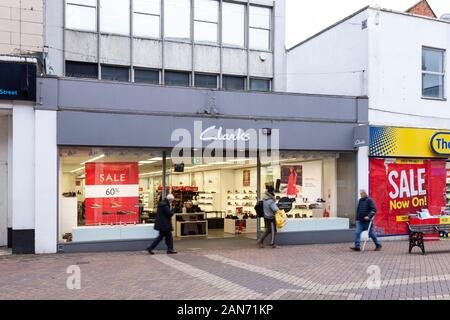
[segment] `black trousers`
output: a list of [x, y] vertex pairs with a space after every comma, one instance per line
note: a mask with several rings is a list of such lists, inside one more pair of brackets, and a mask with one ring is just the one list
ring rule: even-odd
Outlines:
[[174, 250], [173, 245], [173, 239], [172, 232], [170, 231], [159, 231], [159, 236], [157, 237], [149, 248], [150, 250], [154, 250], [163, 239], [164, 238], [169, 252]]
[[263, 243], [265, 239], [266, 239], [268, 235], [271, 235], [271, 239], [270, 243], [271, 245], [275, 245], [276, 235], [277, 232], [275, 219], [271, 220], [272, 219], [264, 219], [265, 223], [266, 230], [264, 234], [262, 235], [261, 242]]

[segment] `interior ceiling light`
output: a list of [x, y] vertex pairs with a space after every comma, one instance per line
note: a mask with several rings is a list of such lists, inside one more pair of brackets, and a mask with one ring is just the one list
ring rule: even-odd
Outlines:
[[104, 155], [106, 154], [102, 154], [102, 155], [95, 157], [79, 164], [83, 165], [84, 165], [84, 164], [98, 160], [106, 156]]

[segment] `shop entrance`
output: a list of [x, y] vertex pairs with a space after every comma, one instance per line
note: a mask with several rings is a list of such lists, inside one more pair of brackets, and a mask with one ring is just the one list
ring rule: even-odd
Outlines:
[[333, 152], [281, 151], [278, 158], [264, 161], [260, 154], [259, 160], [248, 152], [241, 156], [204, 158], [189, 157], [182, 162], [171, 158], [171, 151], [139, 148], [114, 148], [60, 147], [59, 220], [59, 243], [115, 242], [120, 247], [120, 242], [133, 240], [144, 241], [157, 237], [158, 233], [154, 228], [158, 204], [170, 192], [176, 197], [173, 204], [174, 214], [172, 220], [174, 239], [184, 248], [221, 247], [228, 242], [230, 248], [240, 244], [255, 245], [256, 234], [264, 228], [264, 219], [257, 219], [254, 207], [259, 199], [263, 198], [267, 186], [274, 186], [276, 202], [287, 213], [288, 225], [281, 231], [290, 232], [324, 230], [348, 230], [349, 218], [355, 211], [354, 155]]

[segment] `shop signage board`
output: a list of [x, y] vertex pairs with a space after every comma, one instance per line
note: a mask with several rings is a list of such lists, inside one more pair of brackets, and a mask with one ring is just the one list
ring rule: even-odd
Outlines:
[[379, 234], [386, 235], [407, 234], [407, 226], [406, 224], [409, 220], [409, 215], [416, 214], [423, 209], [427, 209], [432, 215], [440, 215], [442, 207], [445, 207], [446, 169], [446, 164], [444, 160], [420, 160], [388, 159], [372, 158], [370, 161], [370, 193], [377, 207], [377, 213], [375, 219], [375, 225]]
[[375, 157], [401, 157], [424, 158], [441, 158], [450, 156], [450, 130], [421, 129], [415, 128], [381, 127], [370, 127], [370, 156]]
[[0, 62], [0, 100], [15, 100], [36, 101], [36, 75], [37, 69], [35, 64], [19, 63]]
[[86, 225], [133, 223], [139, 223], [139, 170], [138, 163], [96, 163], [92, 162], [85, 164], [86, 178], [86, 184], [85, 188], [86, 198]]

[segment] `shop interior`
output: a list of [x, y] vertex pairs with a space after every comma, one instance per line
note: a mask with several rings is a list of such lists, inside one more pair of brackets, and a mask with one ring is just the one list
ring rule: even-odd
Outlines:
[[[248, 157], [203, 161], [192, 158], [191, 163], [174, 163], [168, 152], [166, 158], [165, 190], [175, 195], [173, 223], [175, 239], [200, 238], [206, 239], [240, 237], [256, 238], [258, 226], [264, 228], [263, 219], [257, 219], [254, 208], [261, 190], [261, 198], [268, 184], [275, 187], [277, 201], [288, 202], [287, 216], [290, 220], [315, 223], [319, 220], [328, 220], [330, 224], [335, 219], [347, 228], [354, 211], [354, 203], [348, 201], [349, 197], [355, 197], [354, 183], [355, 179], [354, 155], [329, 152], [281, 152], [279, 160], [261, 163], [259, 189], [258, 184], [258, 168], [256, 158]], [[60, 147], [60, 175], [59, 242], [72, 242], [140, 239], [153, 238], [157, 233], [153, 228], [157, 206], [163, 192], [163, 154], [161, 150], [143, 149]], [[132, 194], [129, 186], [114, 187], [115, 182], [101, 186], [92, 186], [90, 167], [111, 164], [121, 167], [133, 165], [137, 169], [138, 185]], [[103, 200], [98, 198], [100, 191], [107, 194]], [[109, 207], [101, 206], [104, 199]], [[130, 199], [124, 201], [124, 195]], [[97, 197], [93, 202], [91, 197]]]

